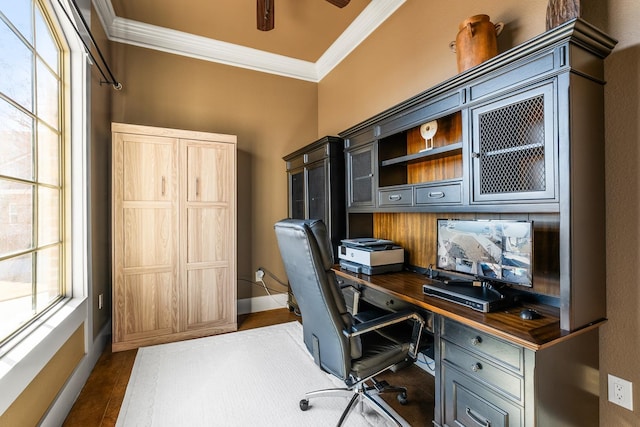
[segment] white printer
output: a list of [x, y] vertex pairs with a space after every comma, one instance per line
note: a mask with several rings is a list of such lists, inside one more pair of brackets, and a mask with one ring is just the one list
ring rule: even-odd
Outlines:
[[370, 275], [388, 272], [401, 271], [403, 267], [404, 259], [404, 249], [389, 240], [370, 238], [342, 239], [338, 252], [341, 267], [349, 271]]

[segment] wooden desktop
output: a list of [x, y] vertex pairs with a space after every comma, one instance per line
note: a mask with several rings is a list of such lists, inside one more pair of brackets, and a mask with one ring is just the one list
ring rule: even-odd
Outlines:
[[[598, 390], [592, 387], [598, 376], [598, 328], [605, 320], [597, 321], [572, 333], [560, 329], [559, 308], [537, 303], [517, 304], [496, 312], [482, 313], [461, 305], [425, 295], [421, 286], [429, 280], [425, 275], [409, 271], [368, 276], [347, 271], [337, 266], [333, 269], [340, 284], [345, 287], [345, 294], [350, 307], [354, 288], [360, 293], [361, 302], [389, 311], [412, 310], [419, 312], [426, 320], [428, 333], [433, 335], [435, 348], [434, 355], [436, 366], [436, 399], [434, 411], [434, 426], [453, 425], [452, 420], [461, 423], [456, 425], [526, 426], [547, 425], [559, 416], [569, 420], [568, 425], [597, 425]], [[524, 320], [519, 316], [523, 307], [533, 308], [542, 315], [539, 319]]]

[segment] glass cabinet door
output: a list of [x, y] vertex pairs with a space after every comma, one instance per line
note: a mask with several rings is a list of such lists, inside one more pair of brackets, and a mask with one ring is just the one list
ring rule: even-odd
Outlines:
[[327, 216], [326, 212], [328, 207], [326, 189], [326, 177], [325, 162], [323, 161], [307, 168], [308, 214], [308, 218], [313, 219], [320, 219], [327, 224]]
[[304, 173], [304, 169], [289, 174], [290, 180], [290, 209], [289, 216], [294, 219], [305, 219], [305, 194]]

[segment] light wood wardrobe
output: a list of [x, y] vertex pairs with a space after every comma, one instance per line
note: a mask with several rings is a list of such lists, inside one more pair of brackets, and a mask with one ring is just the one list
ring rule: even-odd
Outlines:
[[135, 125], [112, 123], [113, 148], [112, 208], [113, 231], [113, 350], [117, 351], [237, 330], [236, 300], [236, 136]]

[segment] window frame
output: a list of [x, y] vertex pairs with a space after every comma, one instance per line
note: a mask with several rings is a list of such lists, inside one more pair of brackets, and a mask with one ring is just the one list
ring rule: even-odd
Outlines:
[[[71, 224], [66, 206], [71, 190], [64, 177], [69, 166], [68, 158], [70, 153], [68, 143], [65, 139], [66, 129], [64, 121], [68, 109], [63, 86], [67, 67], [65, 56], [70, 51], [62, 34], [55, 26], [52, 18], [42, 2], [38, 0], [28, 0], [31, 7], [31, 19], [33, 39], [29, 42], [32, 55], [32, 86], [34, 91], [31, 96], [32, 110], [25, 113], [32, 118], [32, 144], [35, 142], [35, 151], [32, 146], [32, 177], [9, 177], [9, 182], [15, 181], [32, 187], [31, 199], [33, 203], [31, 211], [31, 234], [33, 238], [32, 247], [20, 251], [6, 259], [15, 259], [30, 254], [32, 283], [30, 298], [32, 302], [32, 310], [37, 307], [31, 317], [7, 335], [0, 338], [0, 355], [5, 351], [4, 347], [11, 344], [18, 337], [22, 336], [24, 331], [28, 331], [33, 323], [52, 309], [65, 297], [71, 296], [67, 286], [70, 282], [67, 267], [69, 241], [65, 239], [66, 230]], [[38, 301], [38, 295], [41, 291], [41, 286], [46, 286], [45, 281], [38, 279], [38, 262], [39, 253], [52, 247], [58, 247], [58, 271], [56, 295], [42, 305]], [[40, 209], [45, 209], [41, 202], [41, 191], [46, 188], [53, 189], [58, 193], [58, 239], [45, 244], [40, 241], [41, 220]], [[39, 176], [41, 169], [39, 165], [41, 159], [38, 153], [40, 145], [45, 138], [39, 134], [50, 126], [55, 126], [58, 147], [57, 182], [53, 183]], [[40, 111], [38, 91], [41, 87], [39, 82], [47, 77], [38, 75], [43, 71], [48, 74], [49, 70], [54, 72], [57, 84], [57, 123], [49, 123], [45, 120], [46, 112]], [[54, 45], [57, 50], [57, 63], [51, 64], [46, 57], [46, 52], [39, 50], [39, 16], [50, 34]], [[49, 68], [55, 65], [55, 69]], [[23, 37], [16, 34], [18, 38]]]
[[[66, 188], [62, 209], [66, 224], [62, 237], [66, 251], [64, 264], [65, 284], [63, 297], [42, 316], [0, 348], [0, 398], [0, 415], [8, 409], [78, 328], [84, 328], [85, 355], [92, 348], [92, 340], [89, 333], [92, 329], [92, 315], [88, 301], [90, 290], [88, 271], [88, 256], [89, 244], [88, 221], [88, 159], [89, 89], [91, 76], [89, 70], [90, 64], [87, 60], [83, 45], [70, 22], [66, 18], [62, 6], [71, 14], [72, 7], [67, 0], [33, 0], [39, 3], [44, 14], [48, 16], [50, 25], [60, 39], [64, 40], [61, 61], [63, 111], [61, 124], [63, 131], [62, 154], [68, 163], [61, 184]], [[84, 358], [78, 366], [77, 372], [90, 371], [91, 361]]]

